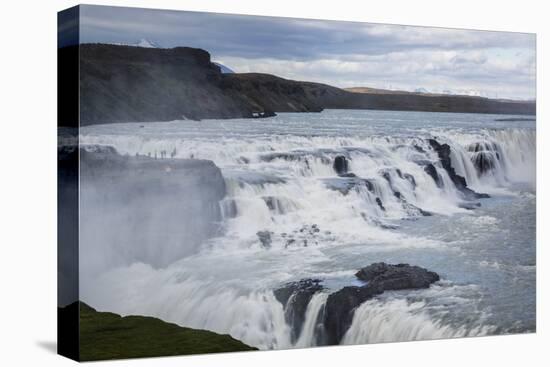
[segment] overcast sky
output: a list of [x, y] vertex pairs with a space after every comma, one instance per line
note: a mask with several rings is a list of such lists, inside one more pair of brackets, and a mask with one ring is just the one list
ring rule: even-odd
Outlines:
[[321, 82], [340, 87], [364, 86], [391, 89], [415, 90], [422, 88], [432, 92], [450, 92], [502, 98], [535, 99], [535, 87], [536, 47], [534, 34], [463, 30], [333, 21], [235, 15], [113, 7], [81, 6], [80, 31], [80, 42], [133, 43], [145, 38], [163, 47], [187, 46], [202, 48], [210, 52], [214, 61], [222, 63], [236, 72], [265, 72], [292, 79]]

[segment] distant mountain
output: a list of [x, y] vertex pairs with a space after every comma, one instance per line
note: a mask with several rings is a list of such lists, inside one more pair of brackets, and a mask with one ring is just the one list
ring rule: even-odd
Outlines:
[[419, 87], [421, 88], [417, 88], [413, 91], [417, 93], [421, 93], [426, 94], [430, 92], [425, 88]]
[[[367, 87], [351, 87], [343, 89], [354, 93], [375, 94], [389, 94], [408, 95], [406, 94], [415, 95], [413, 94], [437, 97], [449, 96], [464, 97], [477, 97], [481, 98], [505, 101], [512, 101], [514, 100], [499, 99], [494, 95], [474, 90], [468, 90], [464, 89], [456, 90], [445, 89], [440, 91], [431, 91], [422, 87], [417, 88], [412, 91], [381, 89]], [[515, 102], [520, 102], [520, 100], [515, 100]]]
[[159, 46], [157, 43], [150, 41], [146, 39], [141, 39], [136, 45], [137, 47], [152, 48], [159, 48]]
[[138, 41], [134, 43], [113, 43], [113, 45], [124, 46], [140, 47], [145, 48], [160, 48], [160, 47], [157, 43], [144, 38], [143, 38]]
[[231, 74], [236, 73], [233, 70], [226, 66], [222, 64], [217, 62], [214, 62], [212, 63], [220, 67], [222, 75], [223, 74]]
[[[80, 125], [123, 122], [164, 121], [187, 119], [271, 117], [277, 112], [318, 112], [324, 109], [359, 109], [516, 114], [535, 114], [535, 102], [493, 100], [479, 97], [423, 94], [411, 92], [386, 91], [367, 88], [346, 90], [318, 83], [289, 80], [267, 74], [250, 73], [246, 74], [222, 73], [221, 67], [211, 62], [210, 54], [205, 50], [186, 47], [177, 47], [172, 49], [101, 44], [84, 44], [59, 49], [59, 67], [65, 70], [72, 67], [71, 60], [79, 60], [80, 80], [76, 83], [68, 77], [60, 78], [59, 87], [61, 95], [72, 96], [76, 84], [80, 97]], [[60, 122], [64, 125], [75, 121]]]

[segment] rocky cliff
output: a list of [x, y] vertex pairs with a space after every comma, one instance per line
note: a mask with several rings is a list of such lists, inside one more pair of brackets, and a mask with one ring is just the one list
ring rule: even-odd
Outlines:
[[[219, 66], [212, 62], [208, 51], [185, 47], [162, 49], [100, 44], [83, 44], [59, 49], [59, 64], [79, 52], [80, 62], [80, 113], [81, 125], [121, 122], [165, 121], [181, 119], [234, 118], [263, 117], [271, 116], [276, 112], [317, 112], [327, 108], [342, 109], [361, 109], [521, 114], [535, 114], [535, 103], [495, 100], [480, 97], [387, 93], [357, 93], [318, 83], [288, 80], [267, 74], [250, 73], [246, 74], [223, 74]], [[64, 87], [64, 78], [59, 89]]]

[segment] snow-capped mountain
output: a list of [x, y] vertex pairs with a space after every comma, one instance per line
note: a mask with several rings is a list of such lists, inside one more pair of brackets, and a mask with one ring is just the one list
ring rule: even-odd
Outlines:
[[429, 93], [429, 92], [426, 88], [422, 88], [422, 87], [420, 88], [416, 88], [414, 91], [414, 92], [419, 93]]
[[219, 67], [220, 67], [222, 74], [230, 74], [234, 73], [234, 71], [228, 67], [222, 64], [217, 62], [212, 62]]
[[147, 39], [143, 38], [144, 39], [140, 39], [140, 40], [135, 46], [139, 47], [150, 48], [159, 48], [158, 44]]
[[112, 43], [112, 44], [124, 46], [140, 47], [147, 48], [161, 48], [157, 43], [144, 38], [143, 38], [138, 41], [134, 43]]
[[428, 90], [427, 88], [420, 87], [413, 90], [417, 93], [429, 94], [452, 95], [457, 95], [477, 97], [494, 98], [498, 98], [498, 94], [496, 93], [485, 92], [477, 90], [465, 89], [439, 89], [437, 88]]

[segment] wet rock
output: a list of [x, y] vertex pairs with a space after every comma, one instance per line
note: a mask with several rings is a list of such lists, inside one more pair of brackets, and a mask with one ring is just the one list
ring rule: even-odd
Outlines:
[[407, 264], [402, 264], [392, 265], [381, 262], [372, 264], [360, 270], [355, 274], [358, 279], [369, 282], [376, 282], [385, 290], [415, 289], [426, 288], [431, 284], [439, 280], [439, 275], [420, 267]]
[[285, 248], [286, 248], [292, 245], [297, 245], [299, 244], [305, 247], [312, 245], [318, 245], [318, 241], [321, 231], [317, 224], [312, 224], [310, 225], [306, 224], [297, 229], [293, 230], [292, 235], [285, 234], [280, 236], [285, 239]]
[[431, 162], [424, 167], [424, 171], [433, 179], [437, 186], [437, 187], [442, 188], [443, 186], [443, 182], [441, 178], [439, 176], [435, 167]]
[[416, 181], [413, 175], [406, 173], [402, 176], [408, 181], [409, 181], [413, 188], [413, 189], [417, 187]]
[[493, 171], [496, 167], [497, 163], [496, 163], [499, 159], [499, 155], [495, 152], [485, 151], [481, 151], [474, 154], [471, 158], [471, 160], [479, 176], [485, 175], [487, 173]]
[[348, 161], [346, 157], [342, 155], [339, 155], [335, 157], [333, 165], [333, 168], [338, 175], [342, 175], [347, 174], [349, 169], [349, 165]]
[[466, 200], [473, 200], [481, 198], [487, 198], [490, 196], [488, 194], [478, 193], [468, 188], [465, 178], [457, 174], [451, 164], [451, 147], [447, 144], [441, 144], [434, 139], [428, 139], [428, 142], [434, 151], [436, 151], [438, 155], [441, 164], [448, 174], [451, 180], [459, 192], [461, 192], [463, 196]]
[[435, 273], [417, 266], [411, 266], [407, 264], [401, 264], [393, 265], [382, 263], [377, 263], [368, 266], [358, 271], [356, 275], [359, 279], [368, 282], [363, 286], [347, 286], [329, 295], [325, 307], [323, 315], [324, 337], [323, 343], [329, 345], [339, 344], [352, 323], [354, 312], [364, 302], [382, 293], [387, 290], [397, 290], [427, 288], [433, 283], [439, 280], [439, 276]]
[[383, 292], [383, 291], [374, 285], [372, 286], [347, 286], [334, 293], [329, 296], [326, 303], [323, 317], [324, 335], [324, 344], [329, 345], [335, 345], [339, 344], [344, 335], [351, 325], [355, 309], [364, 302]]
[[284, 286], [274, 291], [275, 298], [284, 306], [285, 321], [291, 326], [291, 340], [293, 343], [297, 341], [302, 331], [307, 307], [314, 294], [323, 290], [322, 281], [318, 279], [304, 279], [297, 282], [286, 283]]
[[272, 241], [271, 234], [272, 236], [272, 232], [268, 231], [260, 231], [255, 234], [258, 236], [258, 237], [262, 246], [263, 247], [267, 249], [271, 248]]
[[364, 179], [362, 183], [366, 186], [367, 190], [374, 193], [375, 185], [373, 181], [368, 179]]
[[380, 209], [384, 211], [386, 210], [383, 204], [381, 199], [378, 197], [377, 196], [375, 200], [376, 202], [380, 208]]
[[421, 147], [415, 144], [414, 146], [413, 144], [413, 148], [418, 152], [421, 153], [425, 153], [425, 150]]

